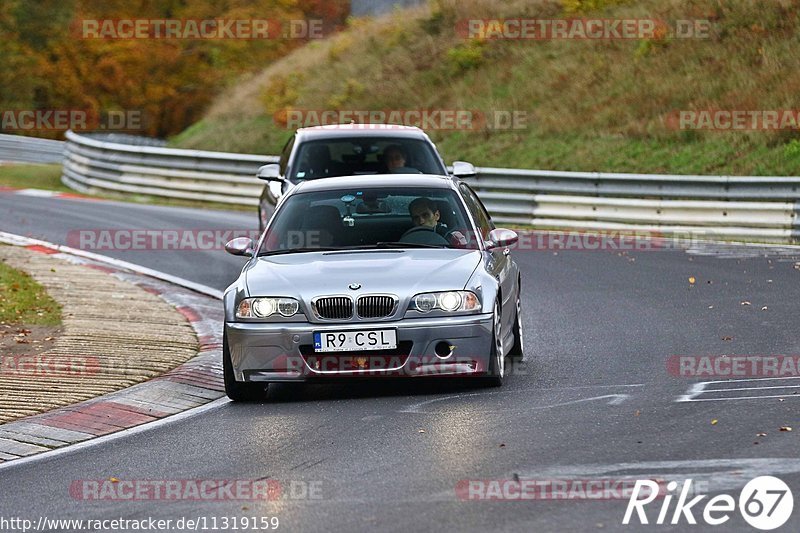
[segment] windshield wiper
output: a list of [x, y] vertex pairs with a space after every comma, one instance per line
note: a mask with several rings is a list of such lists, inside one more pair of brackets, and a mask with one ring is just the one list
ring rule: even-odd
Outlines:
[[321, 252], [341, 250], [345, 248], [339, 247], [297, 247], [299, 248], [281, 249], [268, 251], [259, 253], [257, 257], [268, 256], [272, 256], [288, 254], [293, 253], [316, 252]]

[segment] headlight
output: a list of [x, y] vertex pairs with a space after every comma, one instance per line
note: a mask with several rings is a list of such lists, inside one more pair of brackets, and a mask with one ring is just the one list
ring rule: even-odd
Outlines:
[[299, 305], [298, 301], [292, 298], [257, 297], [244, 299], [238, 304], [236, 315], [237, 318], [267, 318], [277, 313], [281, 316], [286, 317], [290, 317], [296, 314], [299, 309]]
[[251, 312], [255, 317], [264, 318], [271, 316], [276, 310], [276, 302], [274, 299], [264, 298], [254, 299], [251, 305]]
[[414, 299], [414, 303], [418, 311], [423, 312], [428, 312], [436, 307], [437, 300], [435, 294], [428, 293], [417, 295]]
[[457, 312], [474, 311], [480, 309], [480, 303], [478, 298], [472, 291], [447, 291], [449, 292], [424, 293], [416, 295], [412, 300], [411, 308], [422, 313], [427, 313], [434, 309], [440, 309], [447, 312]]
[[457, 310], [461, 304], [462, 300], [461, 295], [457, 292], [447, 292], [439, 296], [439, 307], [446, 311], [451, 312]]

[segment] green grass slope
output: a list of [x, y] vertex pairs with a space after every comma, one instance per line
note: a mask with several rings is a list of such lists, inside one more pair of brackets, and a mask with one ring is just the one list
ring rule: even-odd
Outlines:
[[[352, 20], [348, 29], [328, 39], [309, 44], [236, 85], [220, 97], [204, 118], [172, 140], [175, 147], [276, 154], [292, 131], [280, 123], [281, 109], [344, 109], [371, 110], [434, 109], [526, 112], [525, 127], [509, 131], [482, 129], [475, 131], [443, 130], [429, 132], [448, 162], [462, 158], [478, 165], [566, 170], [712, 174], [797, 175], [800, 171], [800, 135], [797, 130], [720, 132], [716, 131], [682, 131], [669, 124], [668, 117], [679, 110], [731, 109], [769, 110], [800, 109], [800, 0], [559, 0], [521, 1], [481, 0], [440, 0], [423, 9], [399, 12], [385, 18]], [[713, 26], [707, 39], [676, 38], [668, 35], [649, 39], [601, 40], [467, 40], [455, 30], [461, 20], [480, 18], [560, 18], [564, 17], [678, 20], [709, 19]]]

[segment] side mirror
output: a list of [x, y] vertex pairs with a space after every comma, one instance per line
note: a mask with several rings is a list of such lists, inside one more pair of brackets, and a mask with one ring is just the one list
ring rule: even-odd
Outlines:
[[225, 248], [226, 252], [236, 256], [252, 256], [254, 252], [254, 243], [252, 239], [248, 237], [239, 237], [234, 239], [233, 239], [226, 243]]
[[280, 165], [276, 163], [272, 163], [260, 167], [256, 174], [257, 178], [267, 181], [282, 181], [280, 174]]
[[452, 175], [459, 178], [466, 178], [475, 177], [477, 173], [475, 167], [470, 163], [462, 161], [454, 161], [452, 168]]
[[496, 248], [507, 247], [517, 243], [519, 239], [518, 234], [513, 230], [502, 228], [497, 228], [489, 232], [487, 239], [487, 248], [492, 249]]

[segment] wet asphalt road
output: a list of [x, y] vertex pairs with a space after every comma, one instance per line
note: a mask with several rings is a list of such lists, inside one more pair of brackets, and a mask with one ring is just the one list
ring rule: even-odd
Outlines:
[[[488, 501], [464, 500], [456, 490], [475, 480], [551, 480], [624, 479], [695, 480], [706, 493], [738, 495], [745, 483], [758, 475], [776, 475], [790, 485], [796, 501], [800, 495], [799, 389], [800, 379], [744, 381], [695, 385], [704, 379], [674, 376], [667, 365], [675, 355], [737, 355], [800, 354], [798, 311], [800, 271], [794, 268], [794, 251], [704, 245], [685, 251], [520, 251], [514, 254], [523, 271], [526, 361], [516, 366], [501, 390], [440, 381], [375, 382], [271, 387], [266, 402], [258, 404], [221, 403], [199, 414], [65, 454], [0, 469], [0, 517], [100, 519], [193, 518], [217, 519], [279, 517], [281, 531], [345, 531], [377, 529], [392, 531], [459, 530], [483, 531], [704, 530], [709, 526], [689, 526], [684, 518], [675, 526], [621, 526], [628, 500]], [[249, 229], [256, 226], [256, 214], [29, 197], [0, 193], [0, 229], [64, 244], [80, 229]], [[69, 491], [74, 481], [113, 479], [126, 480], [272, 479], [283, 489], [275, 501], [84, 500]], [[117, 251], [110, 255], [221, 289], [235, 278], [243, 262], [220, 251], [151, 251]], [[721, 530], [755, 531], [735, 512]], [[798, 531], [800, 513], [797, 509], [783, 530]], [[646, 508], [654, 522], [663, 499]], [[695, 507], [694, 517], [701, 522], [706, 499]], [[778, 431], [782, 426], [794, 426], [795, 432]]]

